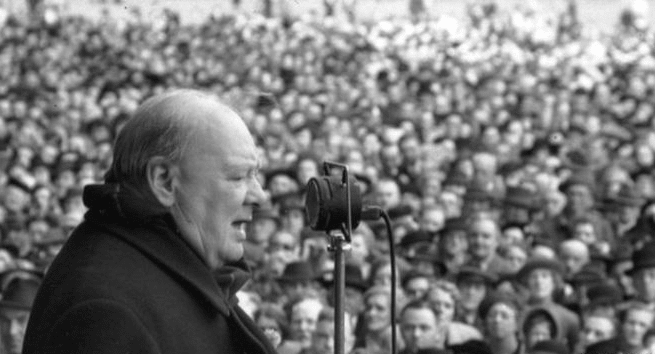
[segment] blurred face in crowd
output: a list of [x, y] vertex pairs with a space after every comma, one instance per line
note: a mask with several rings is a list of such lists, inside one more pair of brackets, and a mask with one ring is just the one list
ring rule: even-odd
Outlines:
[[581, 270], [585, 264], [589, 263], [589, 252], [587, 246], [583, 243], [577, 240], [570, 240], [560, 245], [560, 256], [565, 268], [567, 276], [572, 276]]
[[2, 344], [9, 354], [19, 354], [22, 352], [23, 342], [30, 314], [29, 311], [9, 308], [0, 309], [0, 329]]
[[567, 205], [574, 215], [579, 215], [584, 213], [588, 211], [593, 205], [593, 201], [594, 201], [588, 186], [580, 184], [576, 184], [569, 187], [566, 192], [567, 200]]
[[554, 277], [552, 271], [548, 269], [539, 268], [534, 270], [528, 275], [527, 282], [529, 292], [532, 299], [543, 300], [548, 300], [552, 299], [552, 296], [555, 289], [555, 282]]
[[538, 342], [551, 339], [553, 338], [553, 334], [551, 330], [552, 325], [550, 321], [544, 317], [532, 321], [530, 328], [527, 330], [526, 337], [526, 341], [529, 348]]
[[391, 276], [392, 268], [390, 263], [386, 263], [378, 268], [373, 275], [373, 284], [375, 285], [390, 286], [391, 282]]
[[276, 231], [277, 227], [277, 222], [275, 219], [267, 217], [259, 217], [261, 218], [254, 219], [249, 226], [248, 240], [254, 243], [259, 244], [267, 244], [272, 234]]
[[524, 234], [522, 229], [518, 226], [509, 227], [504, 229], [500, 235], [499, 240], [499, 247], [507, 248], [512, 245], [521, 245], [524, 241]]
[[419, 221], [419, 225], [421, 229], [431, 233], [435, 233], [439, 231], [444, 228], [446, 217], [444, 211], [440, 208], [428, 208], [421, 213], [421, 217]]
[[290, 324], [290, 334], [293, 339], [299, 341], [302, 347], [305, 348], [311, 346], [312, 337], [315, 330], [319, 314], [323, 306], [317, 299], [306, 299], [294, 305], [291, 313]]
[[436, 340], [440, 336], [438, 322], [433, 311], [427, 307], [420, 308], [408, 308], [403, 311], [400, 323], [400, 331], [407, 349], [414, 351], [425, 348], [433, 347]]
[[301, 186], [305, 186], [310, 178], [319, 176], [319, 168], [317, 164], [314, 160], [310, 159], [304, 159], [298, 163], [297, 174], [299, 182]]
[[635, 289], [639, 298], [643, 301], [650, 303], [655, 302], [655, 267], [650, 267], [637, 270], [632, 276]]
[[443, 289], [437, 288], [428, 291], [426, 296], [428, 301], [432, 304], [434, 311], [437, 317], [438, 322], [443, 323], [448, 323], [452, 321], [454, 316], [456, 306], [456, 302], [452, 294], [447, 291]]
[[524, 266], [527, 260], [527, 253], [525, 249], [517, 245], [513, 245], [508, 248], [505, 254], [505, 258], [509, 261], [512, 271], [517, 272]]
[[287, 263], [298, 260], [299, 256], [300, 248], [298, 240], [294, 235], [286, 231], [281, 230], [274, 233], [270, 238], [267, 251], [271, 255], [278, 255]]
[[467, 239], [466, 232], [461, 230], [451, 230], [442, 235], [443, 241], [443, 252], [447, 255], [453, 256], [460, 255], [464, 255], [467, 251], [468, 247], [468, 243]]
[[507, 304], [501, 302], [493, 305], [489, 310], [485, 319], [485, 326], [487, 335], [492, 338], [497, 339], [501, 339], [516, 335], [518, 327], [517, 320], [518, 314], [516, 309]]
[[600, 341], [611, 338], [615, 333], [615, 327], [614, 323], [610, 318], [601, 316], [590, 316], [585, 319], [582, 332], [582, 339], [584, 347], [587, 347]]
[[376, 332], [386, 329], [389, 325], [390, 317], [390, 303], [388, 294], [376, 293], [378, 294], [372, 294], [365, 299], [365, 303], [364, 318], [367, 331]]
[[461, 198], [454, 193], [447, 191], [443, 191], [440, 196], [439, 200], [444, 207], [446, 218], [458, 218], [461, 214], [462, 202]]
[[387, 210], [394, 207], [399, 205], [401, 202], [401, 194], [400, 189], [398, 185], [394, 180], [384, 179], [379, 181], [376, 187], [376, 193], [378, 204], [382, 209]]
[[484, 298], [487, 292], [486, 289], [487, 289], [486, 285], [482, 279], [464, 279], [457, 283], [460, 294], [460, 303], [461, 307], [468, 311], [476, 311], [479, 305]]
[[585, 222], [583, 223], [579, 223], [574, 226], [573, 238], [581, 241], [588, 246], [594, 244], [597, 240], [597, 238], [594, 225], [590, 222]]
[[427, 292], [429, 288], [430, 284], [429, 278], [425, 276], [416, 276], [406, 282], [404, 289], [408, 299], [413, 300], [419, 299], [423, 297]]
[[27, 206], [30, 200], [30, 197], [28, 193], [22, 189], [14, 185], [7, 185], [5, 192], [4, 203], [7, 210], [13, 212], [20, 212], [24, 210]]
[[351, 250], [347, 253], [348, 261], [354, 264], [358, 265], [362, 265], [366, 262], [369, 255], [369, 248], [364, 235], [354, 232], [351, 238]]
[[654, 315], [651, 310], [639, 309], [630, 309], [626, 314], [621, 326], [623, 338], [627, 344], [633, 347], [640, 347], [642, 346], [645, 333], [653, 326]]
[[468, 252], [475, 260], [485, 260], [495, 255], [498, 242], [498, 228], [495, 222], [490, 219], [478, 219], [472, 224], [468, 232]]

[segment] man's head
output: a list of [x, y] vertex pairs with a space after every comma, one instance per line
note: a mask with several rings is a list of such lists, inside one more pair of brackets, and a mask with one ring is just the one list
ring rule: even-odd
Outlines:
[[252, 219], [252, 207], [264, 200], [265, 195], [257, 178], [259, 162], [255, 144], [245, 124], [234, 111], [208, 94], [190, 90], [180, 90], [156, 96], [143, 103], [119, 134], [115, 144], [113, 164], [106, 180], [139, 190], [147, 190], [143, 197], [159, 204], [171, 214], [184, 238], [202, 255], [209, 266], [213, 268], [242, 258], [246, 224]]
[[407, 304], [403, 309], [400, 315], [400, 328], [402, 337], [406, 346], [411, 352], [415, 352], [420, 349], [432, 347], [436, 345], [438, 337], [440, 333], [437, 317], [430, 303], [424, 300], [414, 300]]
[[401, 204], [401, 197], [402, 199], [400, 188], [398, 184], [394, 179], [384, 178], [379, 180], [375, 188], [376, 192], [377, 201], [381, 208], [388, 210], [397, 206]]
[[564, 265], [567, 277], [571, 277], [576, 273], [580, 271], [585, 264], [589, 263], [590, 259], [589, 251], [587, 245], [578, 239], [570, 239], [561, 243], [559, 249], [559, 255]]
[[2, 282], [2, 288], [3, 298], [0, 302], [0, 352], [15, 354], [21, 353], [25, 334], [33, 301], [40, 286], [41, 282], [41, 278], [34, 274], [26, 271], [18, 270], [7, 272], [3, 277]]
[[496, 252], [500, 230], [497, 224], [493, 219], [485, 217], [480, 217], [473, 220], [468, 230], [468, 249], [470, 256], [477, 260], [485, 260], [491, 258]]

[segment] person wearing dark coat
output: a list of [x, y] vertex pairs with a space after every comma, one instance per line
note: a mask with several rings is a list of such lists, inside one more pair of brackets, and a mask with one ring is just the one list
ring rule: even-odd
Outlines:
[[243, 258], [244, 226], [252, 217], [252, 208], [264, 200], [264, 193], [256, 177], [258, 163], [255, 145], [245, 125], [236, 113], [207, 94], [187, 89], [163, 94], [147, 100], [121, 131], [115, 144], [114, 161], [104, 184], [86, 186], [83, 198], [89, 210], [52, 264], [35, 299], [24, 343], [24, 354], [40, 353], [233, 353], [274, 354], [275, 350], [265, 336], [238, 305], [235, 294], [250, 276]]

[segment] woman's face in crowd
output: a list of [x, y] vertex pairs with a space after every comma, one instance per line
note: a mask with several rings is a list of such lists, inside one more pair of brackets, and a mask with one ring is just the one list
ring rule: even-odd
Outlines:
[[438, 321], [444, 323], [448, 323], [452, 321], [454, 316], [456, 305], [455, 300], [451, 294], [443, 289], [436, 288], [428, 292], [427, 296], [428, 300], [433, 305]]
[[551, 270], [547, 269], [534, 269], [528, 276], [527, 280], [529, 292], [531, 297], [535, 299], [544, 300], [551, 299], [555, 288], [555, 283], [553, 275]]
[[485, 319], [485, 326], [487, 333], [490, 337], [500, 339], [515, 335], [517, 331], [517, 313], [516, 309], [504, 303], [495, 303], [490, 309]]
[[389, 326], [390, 317], [390, 306], [388, 294], [374, 294], [365, 299], [365, 306], [364, 317], [366, 324], [367, 331], [379, 331], [384, 329]]

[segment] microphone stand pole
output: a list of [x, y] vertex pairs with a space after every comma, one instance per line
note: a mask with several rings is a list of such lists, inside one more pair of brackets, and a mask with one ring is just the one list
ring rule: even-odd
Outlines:
[[335, 316], [334, 337], [334, 354], [344, 354], [345, 350], [345, 338], [344, 334], [345, 330], [344, 322], [345, 310], [345, 264], [344, 251], [350, 247], [343, 235], [338, 232], [330, 236], [330, 245], [329, 250], [334, 253], [334, 312]]

